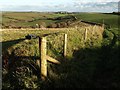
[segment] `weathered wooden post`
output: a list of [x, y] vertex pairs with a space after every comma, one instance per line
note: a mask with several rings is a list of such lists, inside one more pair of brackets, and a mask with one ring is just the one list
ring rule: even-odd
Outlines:
[[40, 55], [40, 71], [41, 79], [44, 81], [46, 79], [47, 75], [47, 66], [46, 53], [46, 44], [47, 46], [46, 41], [46, 37], [39, 37], [39, 41]]
[[87, 27], [85, 30], [84, 40], [86, 41], [87, 39]]
[[63, 53], [64, 57], [66, 57], [67, 51], [67, 34], [64, 34], [64, 55]]

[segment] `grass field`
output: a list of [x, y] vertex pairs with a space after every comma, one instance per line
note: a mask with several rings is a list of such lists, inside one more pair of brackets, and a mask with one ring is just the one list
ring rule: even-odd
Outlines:
[[[46, 27], [47, 26], [55, 22], [56, 21], [52, 20], [52, 18], [63, 17], [61, 16], [65, 16], [68, 14], [60, 14], [50, 13], [46, 13], [32, 12], [3, 12], [3, 16], [2, 14], [3, 18], [2, 17], [3, 21], [3, 25], [8, 26], [24, 27], [28, 27], [32, 26], [36, 27], [36, 24], [40, 24], [45, 23]], [[49, 17], [50, 19], [48, 19]]]
[[23, 12], [3, 12], [3, 25], [8, 26], [26, 27], [30, 27], [31, 26], [36, 27], [36, 24], [40, 24], [46, 27], [47, 26], [48, 26], [54, 23], [61, 22], [66, 22], [64, 21], [68, 19], [54, 20], [54, 19], [59, 17], [63, 18], [61, 17], [70, 17], [71, 15], [76, 17], [78, 19], [76, 20], [81, 20], [93, 22], [100, 23], [102, 24], [103, 23], [107, 25], [112, 28], [118, 28], [119, 24], [118, 23], [118, 19], [120, 16], [118, 15], [111, 14], [95, 13], [87, 13], [71, 14], [63, 14], [47, 13], [31, 12], [25, 12], [27, 13]]
[[78, 17], [77, 18], [87, 21], [95, 22], [99, 23], [103, 23], [111, 26], [111, 28], [118, 28], [119, 25], [118, 20], [119, 16], [120, 17], [119, 15], [108, 14], [96, 13], [81, 13], [74, 16]]
[[[102, 23], [103, 18], [105, 23], [110, 25], [112, 27], [108, 29], [107, 29], [102, 33], [102, 29], [97, 27], [91, 26], [86, 27], [89, 28], [87, 36], [87, 40], [85, 42], [84, 34], [85, 36], [85, 28], [55, 28], [40, 30], [41, 29], [22, 30], [5, 30], [1, 31], [2, 33], [2, 41], [3, 71], [3, 88], [6, 89], [26, 89], [30, 88], [41, 89], [45, 90], [51, 88], [120, 88], [119, 83], [120, 85], [120, 71], [119, 67], [120, 65], [119, 56], [120, 44], [118, 27], [116, 24], [118, 15], [100, 14], [87, 13], [83, 13], [75, 15], [78, 19], [94, 22]], [[38, 39], [26, 40], [25, 41], [25, 36], [29, 34], [33, 34], [41, 36], [44, 34], [53, 33], [55, 32], [59, 32], [59, 34], [55, 34], [47, 37], [47, 54], [53, 57], [61, 62], [61, 64], [59, 65], [53, 64], [49, 62], [48, 63], [48, 76], [46, 80], [47, 81], [41, 81], [39, 76], [39, 68], [36, 64], [36, 60], [39, 59], [39, 50]], [[63, 54], [63, 49], [64, 33], [67, 33], [68, 37], [67, 51], [67, 55], [64, 59]], [[52, 18], [60, 16], [64, 17], [66, 15], [58, 14], [52, 15], [50, 14]], [[34, 13], [34, 15], [29, 15], [28, 17], [33, 17], [37, 18], [38, 13]], [[9, 17], [15, 18], [16, 17], [12, 17], [11, 13], [5, 15]], [[22, 18], [18, 16], [18, 18], [22, 20], [23, 19], [27, 17], [23, 17]], [[48, 16], [45, 17], [49, 17], [49, 14]], [[110, 22], [113, 21], [114, 23]]]

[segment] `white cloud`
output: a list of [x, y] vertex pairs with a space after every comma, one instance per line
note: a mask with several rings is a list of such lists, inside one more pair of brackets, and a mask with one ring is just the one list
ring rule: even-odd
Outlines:
[[[117, 2], [118, 4], [119, 0], [75, 0], [74, 3], [74, 4], [78, 6], [79, 4], [81, 8], [82, 7], [85, 7], [86, 3], [89, 7], [93, 8], [90, 6], [96, 4], [105, 5], [110, 2]], [[89, 4], [90, 4], [90, 5], [89, 6]], [[118, 5], [117, 4], [117, 6], [118, 6]]]
[[12, 5], [13, 6], [7, 5], [0, 5], [0, 9], [1, 7], [3, 11], [6, 10], [11, 10], [18, 11], [16, 10], [21, 11], [23, 10], [26, 11], [24, 10], [29, 11], [70, 11], [85, 12], [94, 12], [92, 11], [97, 12], [109, 12], [116, 11], [118, 10], [118, 6], [117, 1], [119, 0], [115, 0], [113, 1], [115, 2], [111, 2], [114, 0], [106, 0], [107, 1], [101, 0], [90, 0], [92, 1], [88, 0], [90, 1], [86, 0], [72, 0], [72, 2], [62, 3], [51, 3], [53, 2], [49, 3], [42, 3], [39, 5], [33, 5], [35, 4], [31, 5], [21, 5], [23, 6], [19, 5], [20, 6]]
[[97, 0], [97, 2], [119, 2], [119, 0]]
[[78, 2], [85, 3], [94, 2], [92, 3], [96, 2], [100, 2], [98, 3], [103, 2], [119, 2], [119, 0], [76, 0], [73, 2]]

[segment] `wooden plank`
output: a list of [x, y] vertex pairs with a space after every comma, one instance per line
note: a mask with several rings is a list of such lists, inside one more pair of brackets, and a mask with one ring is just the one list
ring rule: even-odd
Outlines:
[[46, 59], [51, 62], [56, 64], [60, 64], [61, 63], [57, 60], [47, 55], [46, 54]]

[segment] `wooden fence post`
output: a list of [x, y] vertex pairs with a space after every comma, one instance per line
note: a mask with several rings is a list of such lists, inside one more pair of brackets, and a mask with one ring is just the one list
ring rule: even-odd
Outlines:
[[40, 38], [39, 36], [39, 41], [40, 55], [40, 71], [41, 79], [44, 81], [46, 79], [47, 75], [47, 66], [46, 53], [46, 44], [47, 46], [46, 41], [46, 37], [42, 37]]
[[84, 40], [86, 41], [87, 39], [87, 27], [85, 30]]
[[66, 57], [67, 51], [67, 34], [64, 34], [64, 57]]

